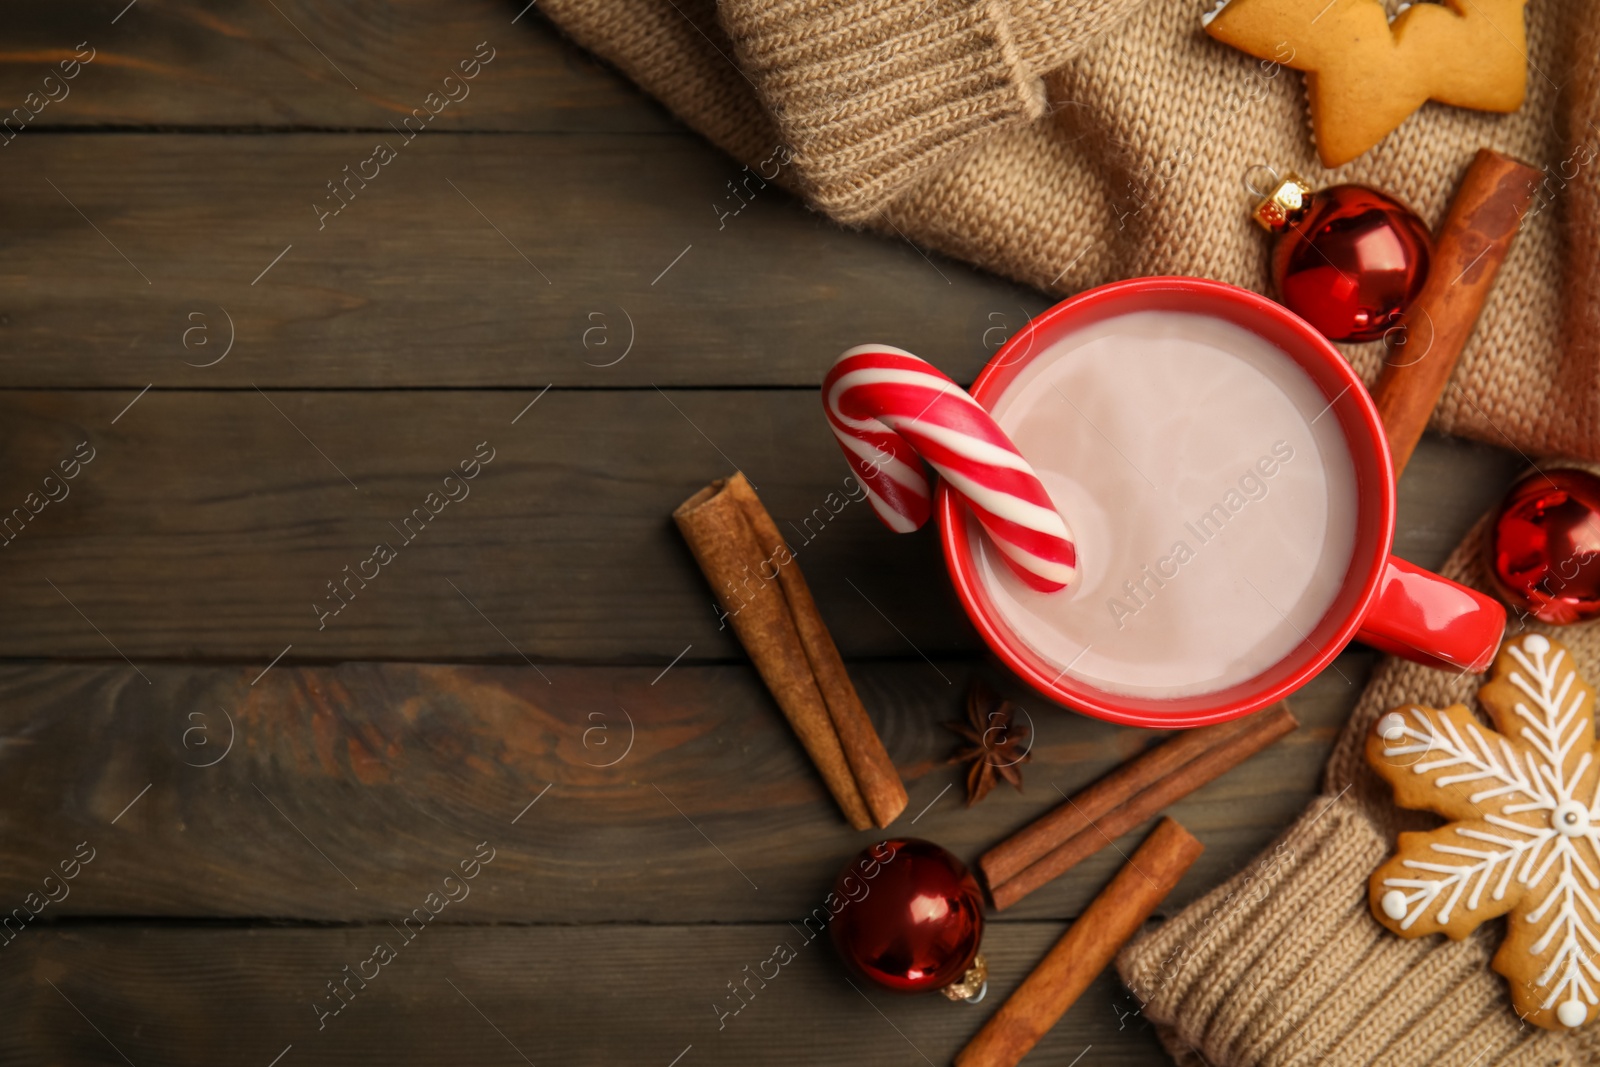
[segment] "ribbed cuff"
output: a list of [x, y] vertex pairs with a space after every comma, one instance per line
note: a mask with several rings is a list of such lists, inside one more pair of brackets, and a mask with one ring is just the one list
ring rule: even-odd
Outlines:
[[1584, 1062], [1572, 1039], [1523, 1025], [1511, 1009], [1502, 978], [1488, 968], [1494, 941], [1481, 933], [1458, 943], [1439, 936], [1409, 940], [1390, 935], [1368, 912], [1367, 879], [1393, 846], [1348, 797], [1319, 799], [1278, 842], [1249, 867], [1154, 931], [1132, 942], [1117, 959], [1119, 972], [1171, 1049], [1192, 1051], [1216, 1067], [1300, 1067], [1317, 1063], [1411, 1065], [1454, 1063], [1553, 1067]]
[[734, 43], [740, 69], [757, 86], [791, 151], [791, 161], [814, 205], [843, 222], [864, 222], [928, 171], [998, 129], [1043, 115], [1044, 85], [1020, 59], [1000, 0], [932, 0], [914, 3], [880, 0], [726, 0], [720, 7], [722, 21]]

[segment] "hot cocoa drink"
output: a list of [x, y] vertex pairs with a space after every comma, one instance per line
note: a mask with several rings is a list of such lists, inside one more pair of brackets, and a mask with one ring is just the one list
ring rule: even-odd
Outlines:
[[1356, 538], [1357, 507], [1355, 467], [1330, 400], [1296, 361], [1263, 337], [1217, 317], [1150, 309], [1116, 316], [1060, 337], [1029, 360], [993, 405], [992, 414], [1037, 472], [1055, 503], [1070, 518], [1080, 554], [1081, 580], [1065, 593], [1043, 593], [1027, 587], [999, 559], [990, 540], [971, 531], [981, 584], [1000, 618], [1022, 642], [1069, 677], [1107, 692], [1158, 700], [1213, 693], [1249, 680], [1292, 654], [1328, 611], [1348, 576]]

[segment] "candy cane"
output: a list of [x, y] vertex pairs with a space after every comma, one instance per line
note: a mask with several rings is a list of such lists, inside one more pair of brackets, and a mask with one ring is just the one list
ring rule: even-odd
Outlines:
[[847, 458], [862, 481], [875, 512], [895, 532], [911, 532], [925, 523], [931, 514], [931, 488], [921, 463], [925, 459], [967, 504], [1013, 570], [1030, 586], [1048, 592], [1068, 587], [1077, 576], [1076, 551], [1071, 532], [1034, 471], [989, 414], [959, 386], [921, 358], [890, 346], [855, 347], [839, 357], [822, 384], [827, 419]]

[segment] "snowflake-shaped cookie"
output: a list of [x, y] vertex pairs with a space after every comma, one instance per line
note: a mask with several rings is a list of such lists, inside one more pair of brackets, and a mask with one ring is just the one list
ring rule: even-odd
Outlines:
[[1479, 699], [1498, 730], [1487, 730], [1468, 708], [1458, 704], [1442, 711], [1414, 705], [1394, 709], [1379, 720], [1367, 743], [1367, 760], [1393, 787], [1399, 806], [1433, 811], [1453, 821], [1429, 833], [1401, 833], [1397, 853], [1371, 876], [1369, 893], [1373, 915], [1394, 933], [1413, 938], [1440, 931], [1461, 940], [1486, 920], [1509, 913], [1507, 935], [1492, 964], [1509, 981], [1514, 1007], [1529, 1022], [1550, 1029], [1576, 1028], [1594, 1018], [1600, 1005], [1600, 802], [1600, 764], [1595, 760], [1594, 692], [1574, 670], [1568, 650], [1540, 634], [1507, 640], [1496, 658], [1491, 681], [1479, 690]]

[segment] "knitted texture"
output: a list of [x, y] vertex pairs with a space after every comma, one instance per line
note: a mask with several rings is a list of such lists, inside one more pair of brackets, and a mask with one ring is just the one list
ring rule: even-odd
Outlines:
[[[769, 157], [781, 141], [776, 125], [755, 96], [754, 85], [732, 59], [733, 47], [717, 18], [716, 0], [543, 0], [538, 8], [578, 42], [621, 70], [728, 154], [752, 166]], [[788, 173], [781, 171], [776, 183], [784, 185]]]
[[908, 6], [891, 0], [726, 0], [719, 9], [745, 73], [755, 82], [789, 147], [806, 195], [819, 207], [845, 222], [863, 221], [932, 168], [987, 137], [993, 129], [1039, 118], [1045, 108], [1043, 83], [1022, 64], [998, 0], [933, 0]]
[[1082, 51], [1100, 33], [1137, 8], [1144, 0], [1008, 0], [1007, 5], [1018, 55], [1031, 71], [1046, 73], [1056, 70]]
[[[1600, 238], [1594, 160], [1578, 153], [1582, 143], [1600, 147], [1594, 48], [1600, 7], [1577, 0], [1540, 0], [1527, 6], [1528, 100], [1516, 114], [1494, 115], [1428, 103], [1371, 151], [1335, 173], [1319, 167], [1310, 138], [1302, 75], [1240, 53], [1204, 36], [1199, 18], [1213, 0], [1008, 0], [836, 0], [727, 0], [721, 12], [711, 0], [545, 0], [539, 8], [576, 39], [613, 63], [725, 150], [754, 166], [787, 137], [806, 162], [778, 178], [825, 210], [1060, 295], [1123, 277], [1154, 273], [1197, 274], [1267, 291], [1269, 242], [1247, 217], [1252, 202], [1241, 180], [1256, 163], [1297, 170], [1315, 183], [1362, 181], [1398, 196], [1434, 225], [1479, 146], [1495, 147], [1555, 174], [1520, 234], [1431, 425], [1536, 455], [1560, 452], [1600, 459], [1600, 387], [1596, 381]], [[1366, 381], [1374, 379], [1382, 356], [1377, 344], [1344, 349]], [[1035, 119], [1026, 87], [1032, 72], [1048, 69], [1045, 114]]]
[[[1568, 156], [1562, 120], [1575, 99], [1559, 89], [1579, 67], [1593, 65], [1592, 51], [1575, 65], [1574, 33], [1584, 4], [1543, 0], [1526, 8], [1529, 72], [1526, 104], [1506, 116], [1428, 104], [1372, 150], [1336, 172], [1320, 167], [1310, 135], [1303, 76], [1222, 45], [1199, 32], [1194, 4], [1154, 0], [1058, 73], [1052, 85], [1063, 129], [1093, 145], [1111, 183], [1110, 204], [1121, 225], [1133, 229], [1133, 257], [1118, 267], [1126, 274], [1195, 273], [1266, 292], [1270, 243], [1246, 216], [1242, 179], [1254, 163], [1296, 171], [1317, 187], [1344, 181], [1371, 185], [1399, 198], [1435, 226], [1478, 147], [1492, 147], [1543, 168]], [[1565, 191], [1545, 211], [1530, 212], [1434, 417], [1433, 428], [1538, 453], [1600, 454], [1600, 445], [1579, 409], [1579, 399], [1556, 387], [1568, 340], [1562, 329], [1563, 246], [1560, 219], [1572, 205]], [[1380, 366], [1382, 345], [1345, 346], [1354, 366], [1370, 384]]]
[[[1441, 708], [1458, 702], [1474, 708], [1482, 678], [1386, 658], [1375, 670], [1328, 763], [1324, 791], [1293, 828], [1250, 866], [1160, 927], [1125, 947], [1117, 967], [1171, 1047], [1216, 1067], [1279, 1067], [1317, 1063], [1381, 1063], [1398, 1066], [1443, 1063], [1575, 1065], [1600, 1062], [1600, 1035], [1591, 1028], [1569, 1036], [1523, 1025], [1512, 1009], [1503, 978], [1488, 968], [1505, 924], [1491, 921], [1460, 943], [1438, 935], [1410, 940], [1392, 934], [1370, 917], [1367, 890], [1369, 876], [1394, 850], [1397, 833], [1440, 825], [1437, 816], [1395, 808], [1389, 787], [1364, 761], [1364, 741], [1382, 713], [1411, 702]], [[1551, 628], [1513, 613], [1508, 633], [1537, 630], [1566, 643], [1585, 677], [1600, 677], [1600, 626]], [[1482, 520], [1440, 572], [1475, 588], [1489, 588], [1483, 545], [1489, 520]]]
[[[1590, 13], [1573, 48], [1574, 55], [1589, 58], [1574, 63], [1572, 83], [1566, 89], [1572, 102], [1565, 116], [1568, 152], [1548, 168], [1533, 210], [1554, 212], [1566, 225], [1567, 263], [1566, 320], [1563, 340], [1568, 347], [1557, 388], [1572, 399], [1578, 425], [1576, 436], [1583, 440], [1600, 440], [1600, 61], [1600, 14]], [[1564, 199], [1571, 209], [1563, 213], [1560, 209]]]
[[[1210, 41], [1198, 22], [1213, 0], [903, 0], [726, 0], [720, 11], [713, 0], [544, 0], [540, 10], [735, 157], [753, 166], [786, 141], [801, 162], [775, 179], [829, 212], [1061, 295], [1129, 275], [1195, 273], [1266, 292], [1269, 243], [1249, 219], [1242, 179], [1256, 163], [1296, 170], [1316, 184], [1363, 182], [1397, 195], [1435, 225], [1478, 147], [1491, 146], [1545, 169], [1545, 180], [1431, 425], [1535, 454], [1600, 455], [1600, 34], [1600, 6], [1573, 0], [1538, 0], [1527, 7], [1528, 102], [1504, 117], [1427, 104], [1367, 154], [1334, 173], [1319, 167], [1310, 138], [1302, 76]], [[1472, 704], [1479, 679], [1386, 659], [1374, 673], [1327, 767], [1326, 794], [1256, 863], [1124, 951], [1117, 965], [1179, 1064], [1288, 1067], [1324, 1063], [1563, 1065], [1600, 1062], [1600, 1027], [1567, 1036], [1521, 1026], [1511, 1010], [1502, 979], [1487, 967], [1504, 924], [1489, 923], [1463, 942], [1391, 936], [1367, 913], [1366, 880], [1393, 848], [1397, 831], [1437, 825], [1432, 815], [1399, 810], [1361, 757], [1362, 742], [1379, 714], [1402, 703]], [[1600, 679], [1600, 627], [1560, 632], [1587, 677]], [[1482, 588], [1481, 525], [1453, 556], [1444, 573]], [[1377, 344], [1344, 349], [1369, 383], [1381, 365]], [[1045, 70], [1046, 107], [1038, 118], [1030, 78]]]

